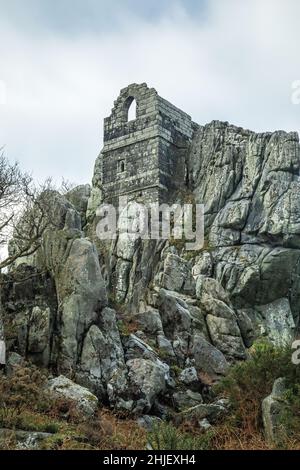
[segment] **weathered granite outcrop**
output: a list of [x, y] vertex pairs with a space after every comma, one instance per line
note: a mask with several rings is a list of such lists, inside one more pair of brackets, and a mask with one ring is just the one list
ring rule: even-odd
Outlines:
[[[215, 278], [222, 284], [235, 307], [240, 308], [266, 305], [284, 298], [288, 299], [292, 315], [297, 325], [299, 320], [299, 255], [300, 215], [299, 211], [300, 185], [299, 175], [300, 155], [299, 136], [295, 133], [278, 132], [258, 134], [224, 123], [216, 121], [198, 129], [194, 137], [188, 161], [190, 178], [196, 201], [205, 203], [207, 243], [211, 254]], [[290, 330], [292, 325], [287, 326]]]
[[26, 265], [27, 260], [8, 275], [2, 294], [2, 301], [4, 308], [4, 320], [7, 347], [18, 352], [35, 363], [53, 368], [59, 372], [77, 378], [77, 381], [89, 386], [100, 397], [107, 395], [107, 384], [118, 367], [125, 368], [124, 356], [120, 336], [117, 328], [114, 310], [108, 308], [107, 294], [100, 267], [97, 251], [92, 242], [85, 237], [81, 229], [81, 218], [75, 207], [63, 196], [51, 192], [53, 207], [53, 228], [45, 233], [41, 248], [35, 257], [35, 266]]
[[[215, 121], [207, 125], [195, 127], [190, 149], [186, 154], [187, 191], [192, 191], [196, 202], [205, 204], [205, 242], [203, 251], [187, 256], [182, 246], [170, 245], [169, 241], [144, 240], [127, 243], [120, 237], [106, 247], [111, 256], [100, 256], [105, 267], [110, 291], [131, 313], [144, 318], [143, 324], [146, 328], [145, 312], [157, 311], [163, 324], [163, 333], [159, 331], [159, 342], [165, 336], [172, 343], [172, 328], [179, 328], [182, 321], [189, 332], [184, 340], [181, 331], [180, 347], [187, 350], [186, 343], [191, 334], [190, 327], [194, 325], [186, 311], [198, 320], [198, 328], [204, 337], [230, 360], [246, 358], [246, 349], [261, 335], [267, 336], [277, 344], [291, 341], [299, 324], [300, 291], [299, 244], [300, 224], [299, 204], [300, 192], [299, 168], [300, 163], [299, 142], [297, 133], [278, 132], [257, 134], [223, 122]], [[160, 288], [165, 290], [167, 300], [177, 292], [181, 300], [175, 300], [165, 308], [161, 298]], [[98, 164], [95, 169], [95, 186], [101, 192], [101, 172]], [[201, 295], [201, 285], [205, 289]]]
[[[175, 201], [182, 202], [187, 195], [195, 202], [205, 204], [205, 242], [203, 248], [195, 252], [185, 252], [184, 244], [171, 240], [127, 240], [122, 234], [109, 241], [99, 241], [96, 232], [98, 217], [95, 212], [100, 202], [106, 202], [104, 188], [112, 195], [119, 194], [120, 187], [114, 189], [107, 178], [103, 189], [103, 154], [97, 158], [92, 188], [87, 185], [75, 188], [65, 195], [51, 193], [54, 228], [45, 232], [41, 248], [33, 258], [21, 260], [6, 277], [6, 286], [2, 290], [2, 312], [7, 348], [74, 380], [94, 393], [102, 403], [140, 415], [151, 413], [164, 417], [168, 407], [180, 410], [188, 406], [199, 419], [207, 418], [216, 407], [208, 408], [201, 398], [202, 388], [226, 374], [230, 363], [247, 358], [247, 350], [259, 336], [265, 336], [278, 345], [291, 342], [299, 325], [300, 297], [300, 148], [297, 133], [279, 132], [258, 134], [217, 120], [205, 126], [190, 124], [189, 143], [179, 152], [185, 175]], [[106, 144], [111, 140], [119, 138], [109, 133]], [[134, 330], [126, 330], [126, 321]]]

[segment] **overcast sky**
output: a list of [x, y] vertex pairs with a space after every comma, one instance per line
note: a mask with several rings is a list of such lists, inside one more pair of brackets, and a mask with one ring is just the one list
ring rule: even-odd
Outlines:
[[292, 83], [300, 78], [300, 0], [43, 0], [0, 0], [0, 146], [5, 145], [6, 156], [21, 163], [22, 167], [30, 171], [39, 179], [51, 176], [58, 180], [62, 177], [76, 183], [90, 182], [95, 159], [102, 146], [102, 119], [108, 115], [120, 89], [132, 82], [146, 82], [162, 96], [188, 113], [201, 125], [215, 119], [226, 120], [238, 125], [255, 130], [300, 130], [300, 106], [291, 103]]

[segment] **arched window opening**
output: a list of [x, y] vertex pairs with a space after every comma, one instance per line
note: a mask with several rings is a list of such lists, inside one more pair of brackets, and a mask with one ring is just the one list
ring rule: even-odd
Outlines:
[[135, 120], [136, 118], [136, 100], [134, 99], [129, 107], [128, 112], [128, 121]]
[[131, 121], [136, 119], [137, 108], [137, 104], [135, 99], [133, 98], [135, 97], [128, 97], [125, 103], [124, 108], [124, 115], [126, 122]]
[[118, 171], [122, 173], [125, 171], [125, 162], [124, 160], [120, 160], [118, 163]]

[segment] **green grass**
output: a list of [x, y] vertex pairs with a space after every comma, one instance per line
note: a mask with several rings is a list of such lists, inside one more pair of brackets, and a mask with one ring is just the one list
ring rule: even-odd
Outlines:
[[206, 450], [210, 448], [211, 444], [211, 439], [213, 435], [212, 430], [202, 434], [198, 433], [193, 435], [191, 432], [187, 432], [177, 427], [170, 423], [161, 423], [154, 426], [152, 431], [148, 435], [148, 442], [153, 450]]

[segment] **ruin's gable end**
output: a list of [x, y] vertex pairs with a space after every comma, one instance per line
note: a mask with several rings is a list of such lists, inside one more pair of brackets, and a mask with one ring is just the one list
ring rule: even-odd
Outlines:
[[[124, 195], [141, 202], [167, 202], [173, 190], [178, 188], [184, 183], [185, 161], [185, 154], [192, 137], [193, 129], [191, 117], [159, 96], [154, 88], [149, 88], [144, 84], [132, 84], [121, 90], [120, 95], [115, 102], [110, 116], [104, 119], [104, 147], [102, 151], [102, 182], [105, 202], [116, 202], [119, 196]], [[134, 100], [136, 104], [136, 114], [135, 119], [128, 121], [128, 111]]]

